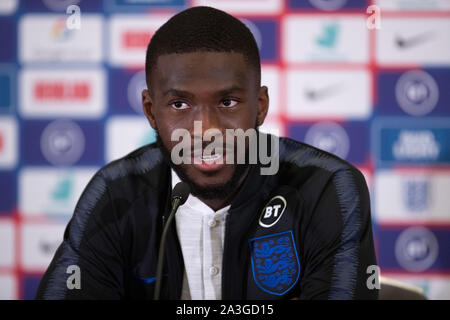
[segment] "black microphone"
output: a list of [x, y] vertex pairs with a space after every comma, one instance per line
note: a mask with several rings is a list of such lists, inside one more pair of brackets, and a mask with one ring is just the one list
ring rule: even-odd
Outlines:
[[164, 250], [166, 235], [168, 231], [170, 225], [172, 221], [179, 206], [184, 204], [189, 196], [190, 190], [188, 184], [184, 182], [180, 182], [175, 185], [172, 191], [172, 208], [167, 221], [164, 227], [160, 243], [158, 258], [156, 274], [156, 281], [154, 295], [154, 300], [159, 300], [161, 283], [161, 276], [163, 267], [164, 259]]

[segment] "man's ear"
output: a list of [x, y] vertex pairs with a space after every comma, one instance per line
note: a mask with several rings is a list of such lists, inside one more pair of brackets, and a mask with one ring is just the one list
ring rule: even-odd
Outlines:
[[144, 89], [142, 92], [142, 102], [143, 110], [150, 124], [153, 129], [156, 129], [156, 125], [155, 118], [153, 112], [153, 106], [154, 106], [148, 89]]
[[258, 99], [257, 123], [257, 126], [261, 126], [263, 123], [266, 117], [268, 111], [269, 105], [269, 101], [268, 90], [267, 86], [261, 86], [259, 90]]

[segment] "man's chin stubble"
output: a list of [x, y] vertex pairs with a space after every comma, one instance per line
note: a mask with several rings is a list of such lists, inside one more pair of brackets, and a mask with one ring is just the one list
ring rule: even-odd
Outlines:
[[192, 180], [181, 165], [174, 165], [171, 159], [171, 154], [162, 141], [157, 130], [156, 131], [156, 141], [157, 145], [162, 152], [164, 159], [169, 163], [171, 168], [174, 170], [181, 180], [185, 182], [189, 185], [191, 194], [196, 197], [207, 200], [222, 199], [228, 198], [232, 193], [236, 191], [243, 175], [247, 172], [248, 164], [236, 164], [231, 178], [226, 182], [227, 183], [209, 186], [203, 186], [196, 183]]

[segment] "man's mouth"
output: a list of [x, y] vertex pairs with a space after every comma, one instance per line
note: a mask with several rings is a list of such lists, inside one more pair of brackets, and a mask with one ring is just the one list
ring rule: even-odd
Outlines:
[[194, 167], [200, 171], [209, 172], [218, 170], [224, 166], [226, 161], [226, 155], [217, 153], [218, 154], [206, 155], [202, 155], [199, 157], [195, 154], [192, 155], [191, 162]]

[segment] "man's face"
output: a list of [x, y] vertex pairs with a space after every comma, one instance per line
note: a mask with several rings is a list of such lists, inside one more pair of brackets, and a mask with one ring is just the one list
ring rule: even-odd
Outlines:
[[[194, 154], [194, 138], [200, 134], [201, 138], [206, 130], [214, 128], [221, 132], [224, 142], [224, 150], [222, 154], [216, 154], [209, 158], [202, 158], [199, 164], [193, 158], [191, 164], [181, 164], [177, 166], [171, 165], [182, 179], [187, 179], [195, 185], [203, 189], [216, 188], [227, 185], [233, 180], [237, 180], [244, 172], [243, 167], [225, 160], [227, 156], [226, 147], [226, 129], [244, 129], [255, 128], [263, 123], [268, 107], [267, 87], [257, 87], [256, 82], [256, 73], [246, 61], [241, 53], [215, 52], [192, 52], [194, 53], [170, 54], [159, 56], [156, 67], [151, 74], [151, 94], [145, 89], [143, 93], [143, 104], [146, 115], [151, 125], [157, 131], [160, 141], [168, 154], [179, 141], [171, 141], [172, 131], [182, 128], [190, 131], [192, 150]], [[201, 121], [202, 130], [194, 132], [194, 121]], [[219, 157], [223, 157], [221, 161], [211, 161]], [[203, 148], [210, 143], [205, 141]]]

